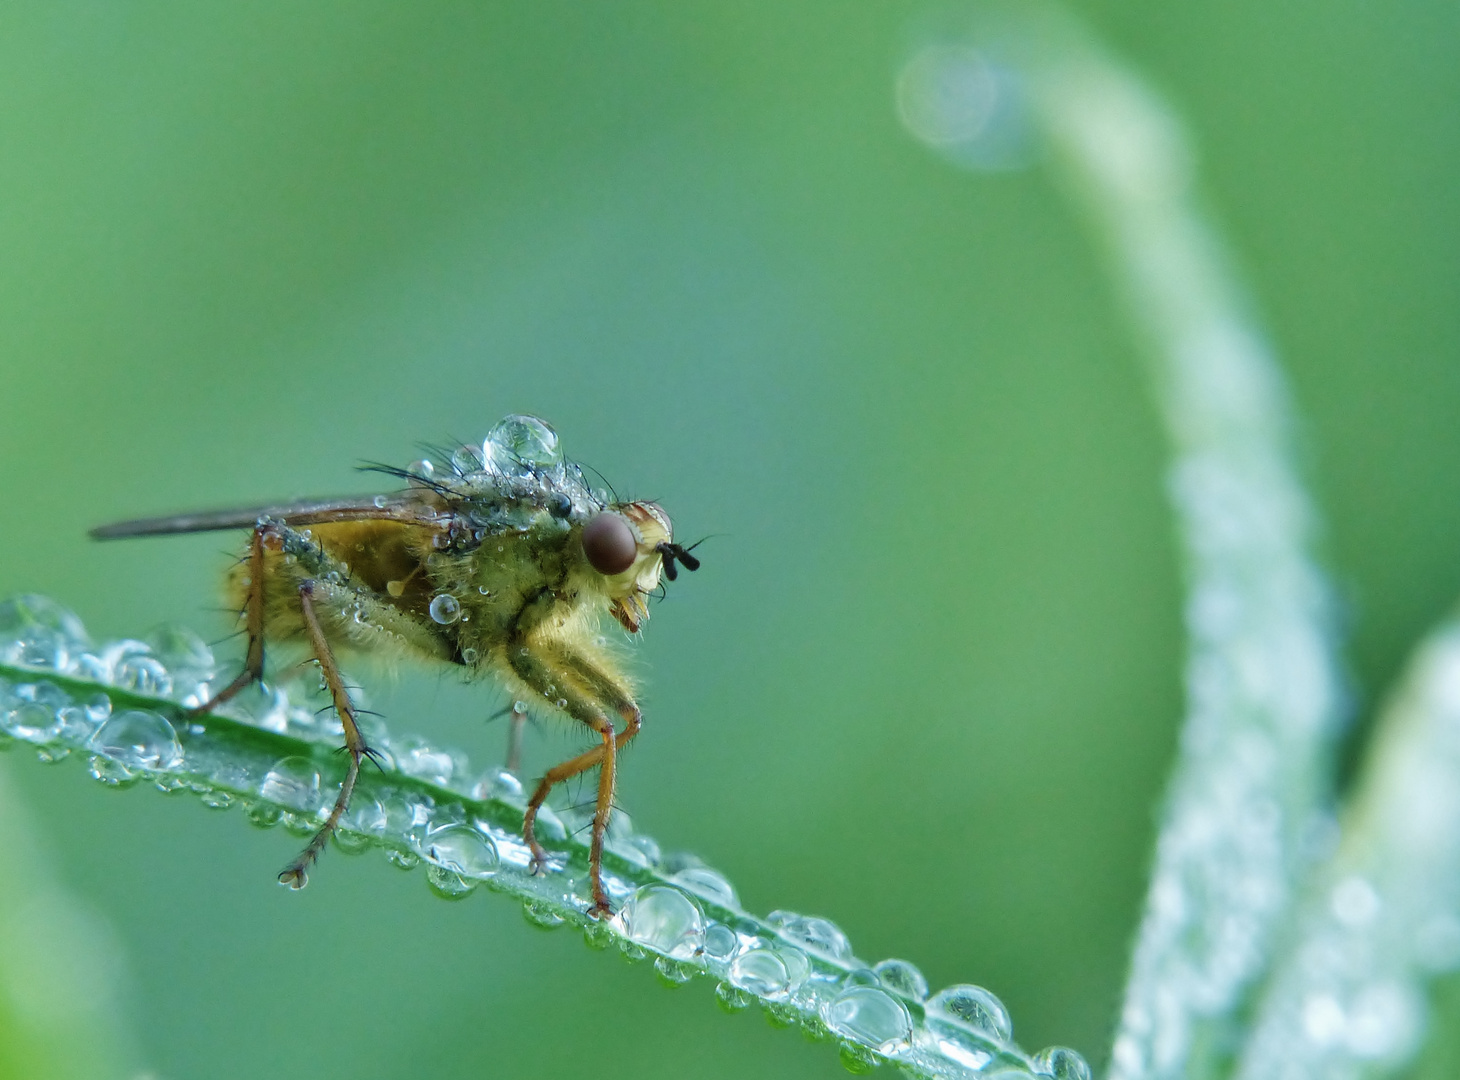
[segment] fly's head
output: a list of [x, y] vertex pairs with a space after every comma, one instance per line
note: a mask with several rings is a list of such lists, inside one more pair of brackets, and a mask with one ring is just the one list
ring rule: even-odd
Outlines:
[[687, 550], [673, 541], [672, 525], [665, 511], [657, 503], [641, 501], [613, 504], [586, 522], [580, 535], [584, 559], [603, 579], [603, 588], [614, 616], [629, 633], [636, 633], [649, 614], [645, 598], [660, 584], [661, 576], [671, 581], [677, 578], [679, 565], [691, 571], [699, 568], [699, 560]]

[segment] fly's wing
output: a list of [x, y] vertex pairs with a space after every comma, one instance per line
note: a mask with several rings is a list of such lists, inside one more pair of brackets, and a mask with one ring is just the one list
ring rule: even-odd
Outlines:
[[331, 522], [381, 520], [433, 525], [441, 523], [441, 514], [423, 498], [423, 492], [413, 490], [385, 495], [306, 500], [291, 503], [196, 513], [188, 513], [118, 522], [91, 529], [90, 535], [97, 540], [251, 528], [262, 518], [292, 526], [304, 526]]

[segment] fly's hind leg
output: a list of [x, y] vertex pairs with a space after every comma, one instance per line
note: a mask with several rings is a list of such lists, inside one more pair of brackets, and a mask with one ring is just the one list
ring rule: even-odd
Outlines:
[[206, 701], [188, 711], [188, 717], [197, 717], [212, 711], [233, 698], [253, 683], [262, 679], [264, 667], [264, 625], [265, 547], [271, 537], [276, 537], [265, 524], [261, 523], [254, 526], [247, 559], [249, 568], [243, 612], [247, 637], [247, 649], [243, 669], [234, 680]]
[[335, 803], [325, 822], [297, 858], [280, 873], [279, 881], [295, 889], [303, 888], [307, 881], [307, 869], [318, 857], [346, 811], [359, 775], [362, 758], [370, 752], [357, 725], [354, 708], [317, 615], [314, 600], [315, 582], [307, 579], [299, 585], [300, 611], [310, 645], [344, 730], [346, 751], [349, 759], [347, 773]]
[[[524, 839], [532, 852], [535, 868], [545, 865], [547, 854], [535, 838], [534, 827], [539, 810], [554, 786], [597, 766], [599, 773], [589, 861], [593, 906], [589, 913], [596, 916], [611, 913], [611, 905], [602, 883], [602, 853], [615, 790], [617, 751], [641, 729], [641, 713], [626, 690], [584, 658], [545, 650], [537, 652], [518, 644], [509, 651], [515, 674], [597, 734], [603, 741], [597, 746], [546, 771], [528, 802], [524, 820]], [[605, 712], [616, 711], [626, 721], [623, 730], [617, 732]]]

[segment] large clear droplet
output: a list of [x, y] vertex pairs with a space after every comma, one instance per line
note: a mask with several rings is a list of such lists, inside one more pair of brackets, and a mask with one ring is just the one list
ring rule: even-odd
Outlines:
[[1038, 1073], [1051, 1077], [1055, 1080], [1091, 1080], [1092, 1072], [1084, 1058], [1076, 1051], [1063, 1047], [1050, 1047], [1038, 1053], [1033, 1059], [1033, 1065]]
[[102, 660], [109, 673], [109, 681], [116, 686], [150, 696], [165, 696], [171, 693], [173, 688], [172, 676], [147, 643], [128, 639], [108, 645], [102, 652]]
[[76, 656], [88, 647], [88, 638], [80, 620], [68, 610], [45, 596], [29, 594], [12, 598], [0, 603], [0, 661], [58, 670], [67, 670]]
[[872, 970], [883, 986], [913, 1000], [922, 1001], [928, 994], [928, 983], [918, 968], [908, 962], [895, 959], [889, 959], [876, 964]]
[[649, 885], [637, 890], [617, 917], [622, 933], [633, 942], [653, 949], [674, 959], [686, 960], [696, 955], [704, 947], [705, 919], [698, 905], [680, 890], [664, 885]]
[[789, 978], [784, 962], [774, 949], [759, 946], [748, 950], [735, 958], [728, 971], [729, 980], [736, 987], [764, 998], [782, 996], [789, 989]]
[[791, 911], [777, 910], [767, 915], [766, 922], [780, 931], [781, 935], [803, 946], [839, 960], [851, 959], [852, 949], [848, 938], [835, 924], [824, 918], [800, 915]]
[[484, 450], [490, 463], [501, 471], [507, 473], [556, 471], [562, 464], [563, 458], [556, 432], [545, 421], [533, 416], [522, 414], [514, 414], [506, 416], [492, 428], [484, 442]]
[[146, 637], [145, 642], [150, 646], [155, 657], [171, 676], [174, 694], [186, 701], [188, 697], [195, 696], [198, 704], [205, 699], [206, 686], [216, 674], [216, 662], [210, 647], [193, 631], [183, 626], [168, 624], [158, 628]]
[[141, 710], [129, 710], [110, 717], [94, 733], [88, 743], [90, 750], [132, 770], [160, 771], [172, 769], [181, 763], [183, 755], [175, 730], [167, 720], [157, 713]]
[[321, 806], [321, 774], [311, 759], [300, 756], [294, 756], [283, 759], [274, 765], [266, 775], [261, 785], [259, 793], [262, 798], [281, 806], [308, 814], [316, 812]]
[[484, 879], [492, 876], [497, 872], [500, 862], [498, 853], [491, 839], [475, 829], [465, 825], [452, 824], [435, 830], [428, 834], [424, 847], [424, 854], [431, 863], [470, 879]]
[[829, 1027], [838, 1034], [885, 1053], [895, 1050], [908, 1039], [912, 1031], [911, 1019], [907, 1009], [901, 1002], [883, 990], [866, 986], [857, 986], [842, 992], [823, 1008], [823, 1018]]
[[978, 986], [964, 984], [951, 987], [940, 991], [927, 1001], [927, 1011], [930, 1022], [946, 1019], [967, 1027], [989, 1039], [998, 1042], [1008, 1042], [1012, 1036], [1012, 1023], [1008, 1013], [1000, 1000], [988, 990]]
[[708, 867], [696, 866], [681, 870], [674, 874], [671, 879], [674, 883], [710, 902], [729, 909], [738, 910], [739, 906], [738, 895], [728, 879], [718, 872]]
[[429, 606], [429, 612], [432, 619], [439, 624], [448, 625], [457, 622], [461, 615], [461, 606], [458, 600], [449, 594], [443, 593], [435, 596]]

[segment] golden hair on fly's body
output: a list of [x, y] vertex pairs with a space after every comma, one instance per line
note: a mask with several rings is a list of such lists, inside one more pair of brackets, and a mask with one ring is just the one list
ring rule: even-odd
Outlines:
[[345, 731], [350, 766], [334, 810], [305, 851], [280, 876], [297, 888], [345, 810], [363, 757], [371, 752], [354, 721], [355, 711], [334, 659], [336, 653], [366, 656], [391, 664], [413, 659], [448, 665], [470, 677], [493, 674], [514, 697], [581, 722], [602, 740], [594, 748], [548, 771], [528, 801], [523, 833], [539, 867], [545, 857], [532, 832], [535, 816], [553, 785], [594, 767], [601, 771], [589, 859], [596, 914], [610, 909], [601, 881], [601, 850], [611, 808], [618, 749], [640, 730], [640, 713], [622, 655], [601, 634], [605, 615], [634, 636], [648, 618], [647, 598], [666, 580], [700, 565], [690, 550], [674, 542], [670, 518], [656, 502], [609, 500], [589, 487], [580, 468], [562, 458], [553, 429], [537, 418], [514, 414], [500, 422], [480, 447], [463, 447], [449, 455], [449, 471], [421, 461], [409, 469], [371, 467], [408, 482], [406, 489], [381, 495], [333, 499], [124, 522], [92, 531], [100, 539], [232, 528], [252, 529], [247, 553], [228, 575], [225, 589], [246, 624], [248, 646], [243, 673], [198, 710], [207, 712], [263, 676], [265, 643], [301, 644], [317, 662]]

